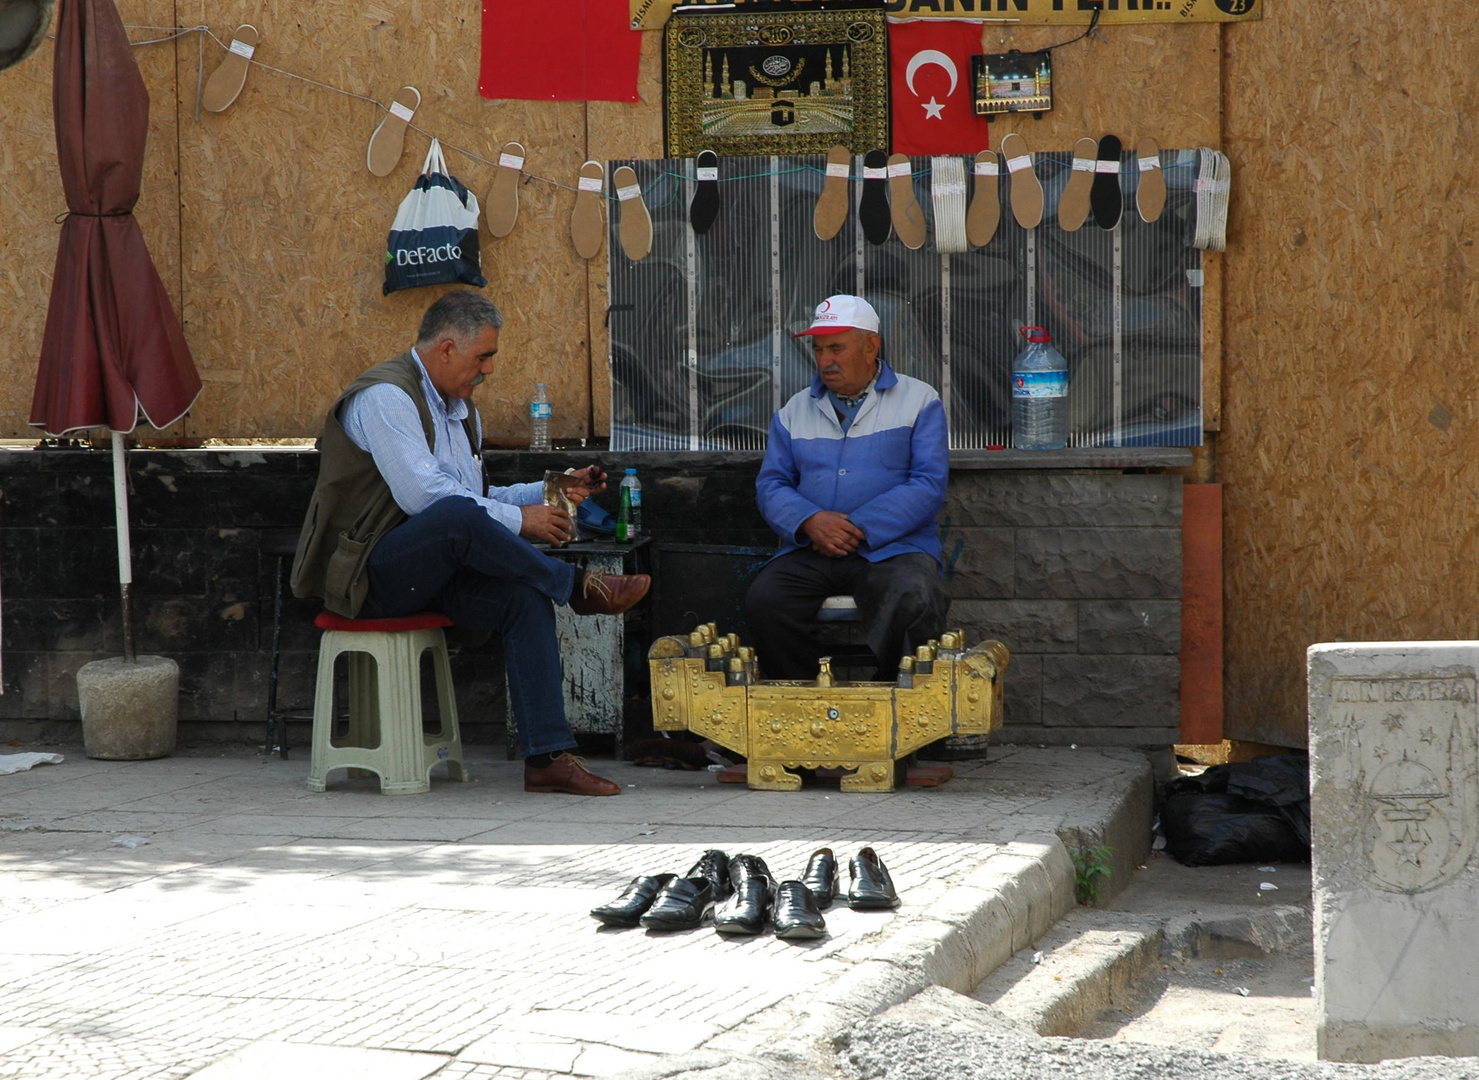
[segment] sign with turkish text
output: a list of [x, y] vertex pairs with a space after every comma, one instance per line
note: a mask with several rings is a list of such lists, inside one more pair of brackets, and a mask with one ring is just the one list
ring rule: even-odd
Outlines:
[[[1099, 26], [1109, 26], [1117, 24], [1227, 22], [1262, 18], [1263, 0], [884, 0], [883, 8], [890, 18], [942, 18], [1030, 24], [1087, 25], [1094, 10], [1102, 5]], [[628, 0], [632, 29], [657, 29], [665, 25], [673, 8], [680, 5], [692, 9], [708, 6], [730, 10], [748, 6], [746, 0]], [[792, 0], [797, 10], [812, 6], [810, 0]], [[758, 0], [767, 4], [767, 10], [775, 10], [774, 0]]]

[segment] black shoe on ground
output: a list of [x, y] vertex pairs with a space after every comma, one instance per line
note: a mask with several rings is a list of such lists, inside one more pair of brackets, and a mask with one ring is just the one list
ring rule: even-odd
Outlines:
[[698, 928], [714, 908], [714, 885], [705, 877], [692, 878], [675, 878], [659, 891], [647, 911], [640, 919], [640, 925], [649, 930], [670, 931]]
[[756, 856], [741, 854], [729, 860], [728, 875], [733, 891], [732, 895], [715, 909], [714, 928], [719, 934], [734, 935], [757, 935], [763, 932], [774, 896], [775, 882], [763, 859]]
[[776, 937], [788, 940], [820, 939], [825, 933], [825, 921], [815, 901], [814, 894], [804, 882], [796, 880], [788, 880], [779, 883], [773, 908], [773, 919]]
[[729, 857], [722, 850], [710, 849], [703, 854], [683, 877], [690, 878], [703, 877], [713, 884], [715, 901], [721, 901], [727, 898], [732, 890], [729, 875]]
[[896, 908], [900, 902], [888, 871], [872, 848], [864, 847], [849, 863], [851, 882], [849, 893], [849, 906], [854, 910], [885, 909]]
[[838, 867], [832, 849], [823, 847], [812, 854], [801, 880], [811, 892], [819, 911], [823, 911], [830, 907], [838, 890]]
[[661, 888], [673, 880], [675, 876], [671, 873], [653, 876], [640, 876], [632, 880], [627, 887], [617, 898], [606, 904], [591, 910], [590, 915], [609, 927], [634, 927], [638, 925], [640, 918], [650, 907]]

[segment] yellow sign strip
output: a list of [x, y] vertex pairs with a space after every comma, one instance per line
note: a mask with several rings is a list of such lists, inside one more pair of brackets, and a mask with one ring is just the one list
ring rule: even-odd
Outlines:
[[[1037, 24], [1087, 25], [1097, 4], [1091, 0], [885, 0], [885, 12], [893, 18], [941, 18]], [[1122, 24], [1229, 22], [1262, 18], [1263, 0], [1104, 0], [1099, 26]], [[747, 6], [743, 0], [629, 0], [632, 29], [657, 29], [665, 25], [673, 8], [681, 5], [692, 8], [708, 6], [731, 11]], [[794, 0], [798, 8], [810, 7], [810, 0]]]

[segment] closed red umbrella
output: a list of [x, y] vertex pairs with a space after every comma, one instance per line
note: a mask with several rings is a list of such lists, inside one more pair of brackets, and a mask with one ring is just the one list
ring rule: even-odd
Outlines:
[[140, 419], [158, 429], [174, 423], [190, 409], [202, 385], [171, 304], [132, 212], [139, 196], [148, 121], [148, 95], [113, 0], [63, 0], [57, 27], [53, 103], [60, 171], [69, 213], [62, 227], [30, 421], [53, 436], [106, 425], [113, 433], [126, 651], [132, 659], [130, 580], [122, 434], [133, 431]]

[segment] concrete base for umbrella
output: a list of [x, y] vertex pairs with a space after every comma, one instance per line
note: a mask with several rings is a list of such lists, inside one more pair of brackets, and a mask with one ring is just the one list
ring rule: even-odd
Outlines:
[[108, 760], [136, 760], [163, 757], [172, 752], [176, 744], [179, 667], [172, 659], [155, 656], [140, 656], [133, 663], [121, 657], [90, 662], [78, 670], [77, 681], [81, 711], [85, 753], [92, 758]]

